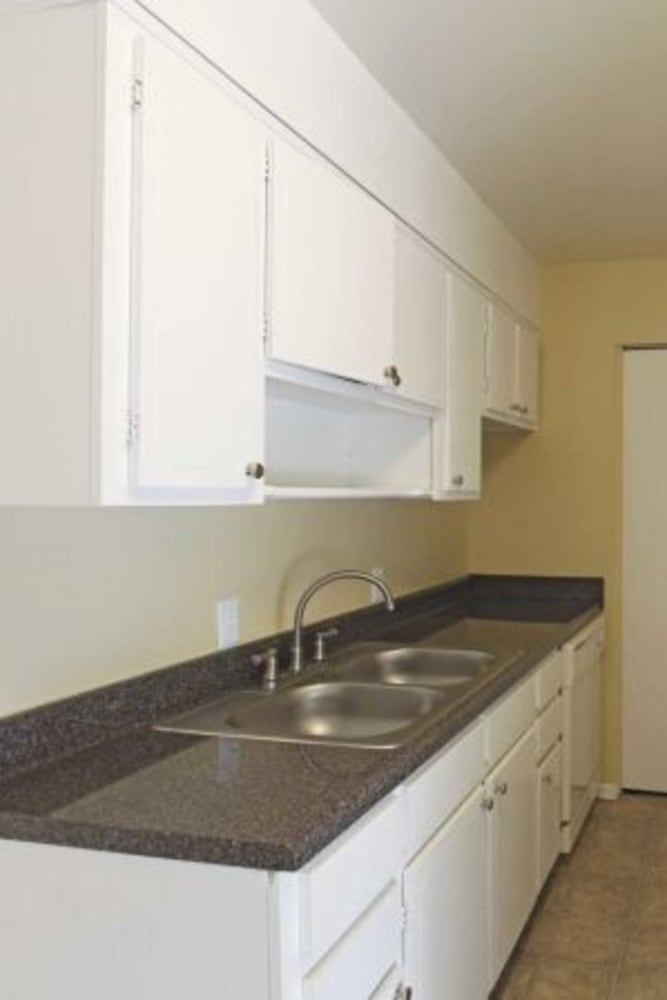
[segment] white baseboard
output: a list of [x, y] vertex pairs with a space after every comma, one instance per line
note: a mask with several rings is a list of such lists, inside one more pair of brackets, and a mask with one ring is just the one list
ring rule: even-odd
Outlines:
[[615, 801], [621, 796], [621, 789], [619, 785], [615, 784], [600, 784], [598, 787], [597, 798], [608, 801]]

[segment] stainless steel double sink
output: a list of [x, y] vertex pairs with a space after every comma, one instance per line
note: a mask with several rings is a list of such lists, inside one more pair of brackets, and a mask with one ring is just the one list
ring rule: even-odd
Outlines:
[[162, 730], [260, 740], [388, 749], [406, 744], [418, 730], [442, 715], [474, 684], [491, 671], [495, 671], [517, 657], [518, 653], [499, 657], [491, 652], [473, 649], [449, 649], [367, 642], [353, 646], [336, 654], [320, 665], [307, 667], [303, 673], [287, 680], [274, 690], [256, 689], [235, 693], [161, 722], [156, 728]]

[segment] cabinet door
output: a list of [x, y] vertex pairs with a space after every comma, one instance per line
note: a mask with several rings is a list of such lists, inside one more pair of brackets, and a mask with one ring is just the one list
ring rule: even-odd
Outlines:
[[404, 871], [404, 899], [406, 910], [405, 955], [405, 980], [412, 986], [414, 997], [421, 1000], [481, 1000], [487, 996], [487, 918], [486, 911], [487, 867], [485, 837], [485, 815], [482, 808], [482, 791], [478, 788], [439, 830]]
[[486, 301], [479, 291], [457, 275], [448, 274], [448, 304], [445, 343], [446, 390], [444, 411], [438, 431], [440, 454], [436, 456], [436, 467], [439, 471], [437, 491], [443, 495], [479, 496], [481, 486], [481, 419], [484, 372], [484, 342], [486, 319]]
[[516, 325], [513, 318], [493, 303], [488, 310], [488, 326], [486, 340], [486, 360], [484, 406], [489, 415], [517, 417], [516, 360]]
[[517, 366], [518, 398], [522, 418], [531, 424], [536, 425], [539, 418], [539, 367], [540, 339], [538, 334], [519, 325], [516, 330], [517, 346]]
[[216, 83], [172, 51], [149, 38], [142, 41], [140, 81], [136, 86], [133, 218], [132, 408], [139, 426], [131, 453], [132, 484], [140, 496], [202, 494], [209, 497], [230, 490], [243, 494], [247, 487], [246, 465], [261, 460], [263, 427], [262, 400], [262, 255], [264, 196], [264, 139], [259, 125], [227, 96]]
[[562, 745], [557, 743], [538, 768], [537, 776], [538, 796], [538, 825], [539, 829], [538, 842], [539, 887], [544, 884], [560, 852], [561, 836], [562, 765]]
[[303, 981], [302, 1000], [338, 1000], [343, 997], [371, 1000], [391, 976], [396, 976], [400, 969], [401, 945], [400, 894], [398, 884], [394, 883], [381, 898], [377, 900], [308, 974]]
[[402, 396], [440, 408], [445, 405], [445, 332], [447, 301], [447, 270], [443, 260], [422, 240], [404, 227], [396, 225], [396, 340], [395, 363], [401, 380], [399, 392]]
[[495, 983], [517, 940], [533, 906], [537, 895], [537, 786], [535, 774], [536, 742], [534, 727], [530, 728], [487, 779], [487, 796], [494, 801], [494, 808], [488, 812], [489, 824], [490, 904], [489, 910], [491, 949], [491, 987]]
[[268, 300], [270, 353], [272, 357], [292, 364], [364, 382], [384, 384], [384, 369], [396, 363], [394, 356], [393, 286], [394, 278], [394, 219], [386, 210], [330, 166], [276, 139], [273, 144], [271, 176], [269, 281]]

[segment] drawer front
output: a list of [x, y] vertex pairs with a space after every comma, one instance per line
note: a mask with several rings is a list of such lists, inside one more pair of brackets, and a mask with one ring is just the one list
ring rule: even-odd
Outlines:
[[319, 959], [386, 888], [398, 876], [401, 860], [401, 814], [398, 797], [393, 794], [355, 824], [299, 873], [299, 886], [301, 921], [301, 950], [303, 963], [306, 968]]
[[539, 718], [537, 722], [537, 756], [540, 760], [558, 741], [563, 732], [563, 701], [562, 696], [557, 696]]
[[562, 650], [557, 650], [547, 658], [537, 670], [536, 679], [536, 705], [539, 710], [544, 709], [562, 689], [564, 678], [564, 660]]
[[309, 974], [303, 982], [303, 1000], [340, 1000], [345, 997], [361, 1000], [377, 996], [381, 997], [389, 995], [384, 988], [394, 975], [400, 962], [401, 942], [401, 908], [398, 884], [394, 883], [371, 907]]
[[536, 711], [535, 676], [532, 675], [511, 692], [497, 707], [492, 708], [486, 718], [486, 753], [489, 766], [493, 766], [534, 722]]
[[446, 748], [424, 766], [405, 783], [405, 798], [407, 821], [407, 846], [408, 858], [415, 854], [449, 815], [454, 811], [476, 785], [481, 783], [485, 773], [484, 736], [484, 724], [479, 722], [454, 744]]

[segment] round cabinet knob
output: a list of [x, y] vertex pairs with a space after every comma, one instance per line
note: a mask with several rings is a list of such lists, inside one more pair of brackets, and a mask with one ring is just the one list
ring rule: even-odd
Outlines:
[[264, 465], [260, 462], [251, 462], [246, 466], [245, 473], [248, 477], [258, 480], [263, 478], [265, 473]]
[[452, 485], [459, 487], [463, 486], [465, 481], [463, 475], [459, 474], [452, 477]]
[[384, 376], [395, 386], [400, 386], [402, 380], [398, 370], [395, 365], [390, 365], [385, 368], [383, 372]]
[[553, 777], [551, 774], [547, 774], [544, 778], [545, 783], [550, 786], [553, 785], [553, 781], [554, 781]]

